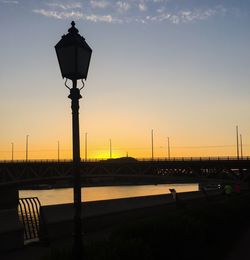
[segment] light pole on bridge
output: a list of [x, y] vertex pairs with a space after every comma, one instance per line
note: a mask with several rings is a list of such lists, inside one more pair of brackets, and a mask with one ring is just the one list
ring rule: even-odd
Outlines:
[[109, 143], [110, 153], [110, 159], [112, 159], [112, 141], [113, 140], [109, 139]]
[[57, 145], [57, 151], [58, 163], [60, 160], [60, 143], [58, 140]]
[[154, 159], [154, 131], [152, 128], [151, 133], [151, 155], [153, 161]]
[[170, 139], [171, 138], [167, 137], [168, 143], [168, 158], [170, 161]]
[[237, 152], [237, 158], [239, 161], [239, 139], [238, 128], [238, 124], [236, 127], [236, 138]]
[[87, 141], [88, 143], [87, 136], [88, 138], [88, 133], [86, 131], [85, 136], [85, 161], [87, 161], [87, 143], [88, 145]]
[[28, 147], [29, 141], [28, 143], [29, 139], [29, 135], [26, 135], [26, 163], [28, 160]]
[[243, 147], [242, 138], [242, 134], [240, 134], [240, 147], [241, 155], [241, 159], [243, 159]]
[[14, 160], [14, 143], [13, 142], [11, 143], [12, 149], [12, 163]]
[[[73, 255], [75, 260], [82, 259], [83, 253], [82, 233], [81, 212], [81, 189], [80, 166], [80, 148], [79, 125], [79, 99], [81, 99], [80, 91], [84, 86], [83, 78], [86, 80], [88, 72], [92, 51], [88, 44], [86, 42], [84, 38], [80, 35], [78, 30], [75, 26], [75, 22], [71, 22], [72, 27], [69, 29], [67, 34], [62, 36], [62, 39], [56, 44], [55, 48], [61, 72], [63, 78], [66, 78], [65, 85], [70, 91], [70, 95], [68, 96], [71, 100], [72, 118], [73, 155], [73, 162], [74, 202], [74, 226], [73, 249]], [[82, 88], [77, 88], [77, 80], [81, 80], [83, 84]], [[72, 86], [71, 88], [66, 85], [67, 78], [72, 81]]]

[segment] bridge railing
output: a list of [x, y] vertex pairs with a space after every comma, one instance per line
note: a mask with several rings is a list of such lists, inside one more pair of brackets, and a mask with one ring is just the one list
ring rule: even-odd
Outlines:
[[219, 157], [212, 156], [210, 157], [180, 157], [162, 158], [163, 157], [157, 158], [153, 158], [155, 159], [149, 158], [137, 158], [137, 160], [142, 161], [151, 161], [149, 162], [156, 161], [229, 161], [246, 160], [250, 160], [250, 158], [249, 156], [245, 156], [240, 158], [233, 156], [219, 156]]
[[[222, 156], [214, 157], [216, 156], [212, 156], [210, 157], [170, 157], [172, 158], [164, 157], [156, 157], [152, 159], [153, 158], [134, 158], [135, 160], [140, 161], [150, 162], [155, 161], [221, 161], [229, 161], [246, 160], [250, 160], [250, 156], [244, 156], [239, 158], [235, 156]], [[48, 160], [41, 159], [37, 160], [27, 160], [29, 161], [23, 160], [0, 160], [0, 163], [50, 163], [71, 163], [72, 161], [73, 160], [66, 159], [58, 160], [54, 159]], [[81, 162], [101, 162], [108, 161], [112, 162], [114, 161], [106, 158], [101, 159], [97, 158], [99, 159], [95, 159], [81, 160]], [[119, 158], [115, 158], [113, 159], [117, 159]]]

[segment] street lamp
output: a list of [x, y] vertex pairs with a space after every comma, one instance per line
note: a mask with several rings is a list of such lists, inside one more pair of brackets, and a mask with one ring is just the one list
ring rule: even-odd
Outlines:
[[75, 26], [75, 22], [73, 20], [71, 24], [72, 25], [67, 34], [62, 36], [62, 38], [55, 46], [57, 56], [62, 76], [64, 78], [72, 80], [72, 88], [68, 87], [65, 82], [66, 87], [70, 90], [70, 95], [68, 96], [71, 100], [72, 116], [72, 125], [73, 147], [73, 166], [74, 198], [74, 230], [73, 249], [74, 259], [81, 259], [82, 255], [82, 236], [81, 213], [81, 189], [80, 166], [80, 148], [79, 125], [79, 99], [81, 98], [80, 91], [83, 88], [77, 88], [77, 80], [81, 80], [84, 86], [83, 79], [86, 80], [92, 52], [92, 50], [85, 41], [85, 39], [80, 35], [78, 30]]

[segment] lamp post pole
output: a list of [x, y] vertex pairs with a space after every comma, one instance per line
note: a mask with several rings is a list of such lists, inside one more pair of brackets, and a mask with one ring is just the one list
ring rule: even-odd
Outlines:
[[81, 213], [81, 189], [80, 166], [80, 149], [79, 126], [79, 99], [81, 99], [80, 91], [77, 87], [77, 80], [73, 79], [73, 86], [70, 90], [70, 95], [68, 96], [71, 100], [72, 117], [73, 149], [73, 166], [74, 172], [73, 176], [74, 190], [74, 232], [73, 251], [75, 259], [81, 259], [82, 255], [82, 236]]
[[[78, 30], [75, 26], [75, 22], [73, 20], [71, 24], [72, 25], [67, 34], [62, 36], [61, 40], [55, 45], [56, 52], [61, 72], [63, 78], [72, 80], [72, 88], [68, 88], [65, 81], [65, 85], [70, 91], [70, 95], [67, 97], [71, 99], [72, 118], [73, 164], [73, 170], [72, 174], [73, 176], [74, 198], [74, 226], [73, 249], [73, 256], [74, 260], [80, 260], [83, 256], [83, 241], [82, 234], [81, 211], [81, 188], [80, 165], [81, 160], [80, 157], [80, 146], [79, 123], [79, 99], [81, 99], [80, 91], [84, 86], [83, 80], [87, 78], [88, 70], [92, 52], [92, 49], [88, 45], [83, 37], [80, 35]], [[82, 88], [77, 88], [77, 80], [81, 80], [83, 84]]]

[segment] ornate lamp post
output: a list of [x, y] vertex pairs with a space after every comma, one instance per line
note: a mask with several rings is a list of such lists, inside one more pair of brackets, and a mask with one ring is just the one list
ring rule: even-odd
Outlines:
[[79, 125], [79, 99], [81, 98], [80, 91], [82, 88], [77, 88], [77, 80], [81, 80], [84, 87], [83, 79], [86, 80], [88, 72], [92, 51], [92, 50], [86, 42], [84, 38], [80, 35], [78, 30], [75, 26], [74, 20], [71, 24], [72, 26], [66, 35], [63, 35], [61, 40], [56, 44], [55, 48], [61, 72], [63, 78], [72, 80], [72, 88], [68, 87], [65, 82], [66, 87], [70, 90], [70, 95], [68, 96], [71, 100], [72, 115], [73, 155], [73, 160], [74, 170], [73, 174], [74, 190], [74, 229], [73, 252], [75, 259], [81, 259], [82, 255], [82, 236], [81, 213], [81, 189], [80, 166], [80, 148]]

